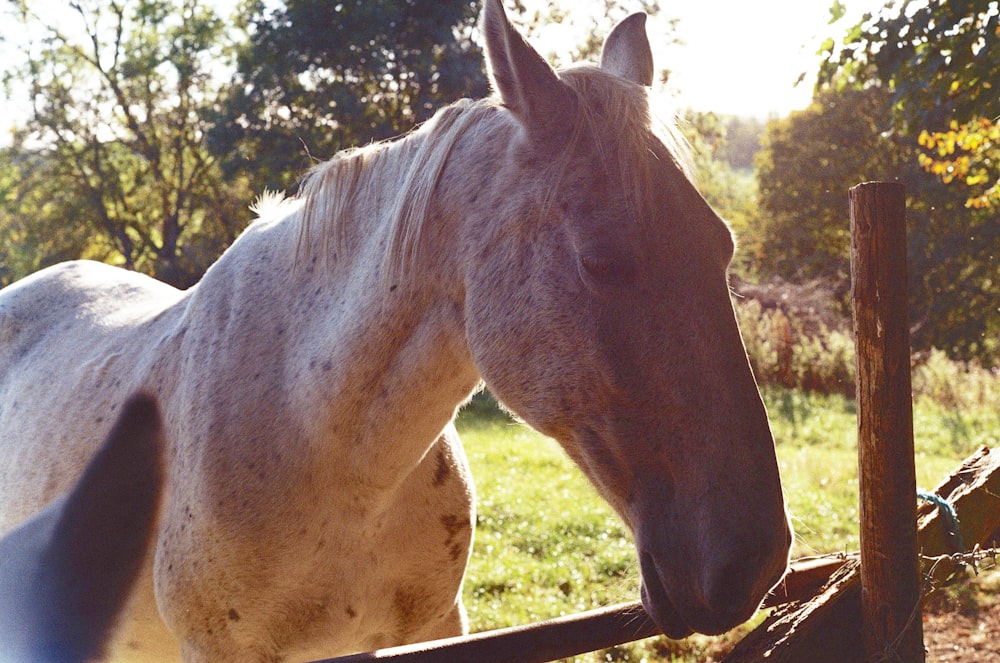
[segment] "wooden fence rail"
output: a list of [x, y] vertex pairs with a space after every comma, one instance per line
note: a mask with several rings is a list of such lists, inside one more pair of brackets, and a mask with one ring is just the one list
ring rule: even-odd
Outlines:
[[[411, 663], [465, 663], [471, 661], [478, 663], [540, 663], [582, 654], [662, 634], [637, 601], [593, 610], [531, 624], [397, 647], [316, 662], [321, 663], [367, 663], [375, 661], [391, 661]], [[825, 558], [804, 560], [793, 563], [788, 574], [764, 601], [764, 607], [774, 607], [790, 601], [803, 600], [813, 595], [845, 561]]]

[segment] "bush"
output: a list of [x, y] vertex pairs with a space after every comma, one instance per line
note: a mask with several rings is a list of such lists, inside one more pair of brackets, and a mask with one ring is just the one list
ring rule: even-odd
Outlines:
[[854, 345], [852, 337], [846, 331], [829, 328], [824, 321], [792, 317], [781, 308], [765, 309], [759, 300], [745, 300], [736, 304], [736, 311], [752, 367], [759, 383], [822, 393], [836, 393], [851, 397], [854, 393]]
[[964, 411], [982, 408], [997, 410], [1000, 406], [1000, 370], [982, 367], [977, 361], [964, 362], [950, 359], [944, 352], [936, 349], [915, 357], [911, 377], [914, 400], [924, 398], [956, 411]]
[[[848, 313], [840, 312], [839, 300], [832, 291], [816, 283], [800, 286], [777, 282], [762, 286], [741, 285], [737, 288], [741, 298], [736, 299], [736, 312], [752, 367], [760, 386], [777, 386], [809, 392], [854, 396], [855, 346]], [[967, 362], [951, 359], [942, 350], [933, 349], [913, 356], [911, 377], [913, 400], [925, 399], [956, 411], [1000, 407], [1000, 369], [984, 367], [975, 361]]]

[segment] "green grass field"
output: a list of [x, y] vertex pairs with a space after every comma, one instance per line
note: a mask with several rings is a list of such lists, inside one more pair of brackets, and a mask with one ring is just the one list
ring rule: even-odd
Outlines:
[[[479, 404], [467, 409], [459, 418], [459, 429], [465, 443], [477, 486], [478, 520], [474, 551], [464, 589], [473, 632], [559, 616], [637, 598], [639, 581], [637, 561], [628, 531], [555, 442]], [[778, 448], [779, 462], [796, 536], [793, 557], [858, 548], [855, 403], [845, 398], [769, 388], [764, 391]], [[993, 406], [960, 411], [920, 398], [914, 412], [918, 487], [933, 488], [970, 453], [982, 445], [1000, 445], [1000, 412]], [[693, 637], [679, 643], [658, 639], [579, 657], [578, 661], [704, 660], [739, 636], [739, 632], [719, 638]]]

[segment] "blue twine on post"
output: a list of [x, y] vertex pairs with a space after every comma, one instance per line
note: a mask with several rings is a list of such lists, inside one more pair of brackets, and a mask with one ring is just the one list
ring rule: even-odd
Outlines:
[[960, 532], [959, 521], [956, 510], [950, 502], [938, 495], [930, 492], [918, 491], [917, 496], [919, 499], [934, 504], [945, 519], [948, 530], [953, 538], [955, 548], [954, 553], [960, 553], [964, 552], [964, 544]]

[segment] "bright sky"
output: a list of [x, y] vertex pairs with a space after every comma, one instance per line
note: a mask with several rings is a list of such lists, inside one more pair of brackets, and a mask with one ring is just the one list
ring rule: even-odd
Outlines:
[[[784, 116], [790, 111], [806, 107], [810, 100], [819, 61], [816, 54], [825, 38], [832, 37], [838, 41], [867, 12], [877, 13], [886, 0], [842, 0], [848, 12], [840, 21], [830, 26], [832, 0], [660, 0], [661, 13], [681, 19], [677, 30], [683, 45], [670, 46], [655, 53], [657, 66], [672, 70], [672, 83], [680, 92], [678, 103], [681, 108], [766, 118], [770, 115]], [[794, 85], [803, 73], [807, 77], [798, 85]]]
[[[772, 115], [782, 116], [809, 103], [818, 63], [816, 52], [824, 39], [831, 36], [838, 39], [867, 11], [877, 11], [886, 0], [842, 0], [847, 8], [847, 15], [834, 25], [829, 25], [831, 0], [660, 0], [661, 18], [679, 17], [678, 33], [683, 45], [664, 45], [663, 28], [653, 20], [649, 26], [657, 67], [672, 70], [671, 85], [681, 92], [676, 104], [679, 108], [767, 118]], [[0, 133], [28, 111], [24, 99], [0, 100]], [[16, 35], [6, 33], [0, 21], [0, 63], [16, 53]], [[596, 0], [571, 0], [570, 17], [604, 6]], [[625, 11], [638, 7], [638, 3], [622, 0]], [[228, 9], [233, 0], [214, 0]], [[808, 75], [796, 88], [795, 83], [803, 73]], [[537, 44], [543, 50], [555, 43]], [[59, 5], [66, 0], [47, 0]], [[507, 0], [508, 11], [512, 11], [513, 3]], [[656, 40], [658, 28], [662, 39]]]

